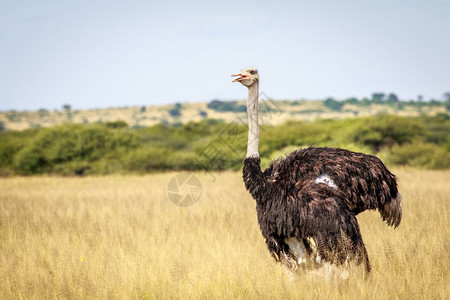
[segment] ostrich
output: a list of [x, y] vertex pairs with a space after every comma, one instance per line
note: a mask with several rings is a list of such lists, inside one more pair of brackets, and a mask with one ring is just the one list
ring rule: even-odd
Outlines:
[[268, 248], [273, 257], [287, 267], [295, 270], [310, 263], [317, 266], [323, 263], [341, 265], [353, 260], [357, 264], [363, 263], [368, 274], [371, 268], [367, 251], [362, 239], [356, 215], [368, 209], [378, 209], [382, 218], [390, 226], [398, 227], [402, 216], [402, 198], [397, 188], [396, 178], [377, 157], [338, 148], [323, 148], [311, 147], [295, 151], [284, 158], [274, 162], [265, 170], [261, 171], [258, 147], [259, 134], [258, 115], [259, 76], [256, 68], [247, 68], [232, 76], [237, 78], [232, 82], [239, 82], [248, 88], [247, 110], [248, 114], [248, 136], [247, 153], [243, 165], [243, 179], [246, 189], [255, 200], [259, 225]]

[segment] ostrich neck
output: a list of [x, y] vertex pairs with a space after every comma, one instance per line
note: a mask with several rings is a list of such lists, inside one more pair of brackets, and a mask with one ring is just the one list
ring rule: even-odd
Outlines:
[[248, 134], [248, 138], [247, 151], [246, 158], [253, 157], [259, 157], [258, 147], [259, 137], [258, 112], [258, 102], [259, 88], [259, 84], [260, 83], [256, 82], [248, 88], [247, 108], [248, 118], [248, 127], [249, 129]]
[[256, 82], [251, 86], [249, 87], [247, 103], [248, 125], [249, 129], [248, 134], [248, 139], [247, 152], [243, 168], [243, 177], [246, 188], [258, 204], [266, 201], [265, 195], [269, 194], [273, 195], [273, 191], [271, 191], [271, 185], [262, 171], [261, 172], [260, 163], [261, 163], [258, 150], [259, 133], [258, 116], [258, 101], [259, 89], [258, 82]]

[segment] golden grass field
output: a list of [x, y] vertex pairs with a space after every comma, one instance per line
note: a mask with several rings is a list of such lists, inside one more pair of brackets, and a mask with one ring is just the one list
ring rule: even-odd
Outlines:
[[210, 175], [198, 173], [204, 191], [198, 203], [188, 208], [177, 207], [168, 200], [166, 186], [175, 173], [140, 176], [120, 176], [73, 178], [50, 177], [0, 178], [0, 299], [85, 298], [161, 298], [212, 298], [267, 299], [290, 298], [338, 299], [450, 299], [450, 230], [449, 210], [450, 198], [450, 171], [424, 171], [408, 169], [395, 169], [404, 201], [404, 218], [399, 228], [395, 230], [385, 225], [377, 212], [364, 212], [358, 218], [373, 268], [369, 279], [363, 279], [362, 267], [351, 269], [348, 280], [330, 280], [299, 274], [294, 280], [273, 260], [268, 252], [258, 227], [254, 202], [244, 189], [240, 173], [220, 173], [214, 183]]

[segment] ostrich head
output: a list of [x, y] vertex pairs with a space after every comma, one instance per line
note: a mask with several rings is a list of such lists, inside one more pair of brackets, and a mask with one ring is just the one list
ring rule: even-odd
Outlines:
[[253, 85], [259, 81], [259, 78], [257, 69], [253, 67], [249, 67], [249, 68], [242, 69], [239, 74], [230, 75], [233, 77], [239, 77], [235, 79], [234, 78], [233, 82], [239, 82], [243, 85], [249, 87]]

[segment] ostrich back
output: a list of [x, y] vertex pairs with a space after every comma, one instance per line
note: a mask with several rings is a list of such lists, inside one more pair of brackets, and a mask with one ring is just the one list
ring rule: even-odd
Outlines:
[[[318, 185], [328, 185], [343, 193], [346, 206], [355, 215], [367, 209], [378, 209], [383, 219], [390, 225], [398, 226], [401, 220], [401, 198], [398, 192], [396, 178], [376, 156], [359, 153], [337, 148], [321, 148], [311, 147], [293, 152], [284, 158], [273, 162], [264, 172], [265, 178], [274, 185], [286, 191], [286, 194], [299, 194], [305, 185], [315, 180]], [[329, 181], [318, 181], [316, 180], [324, 177]]]

